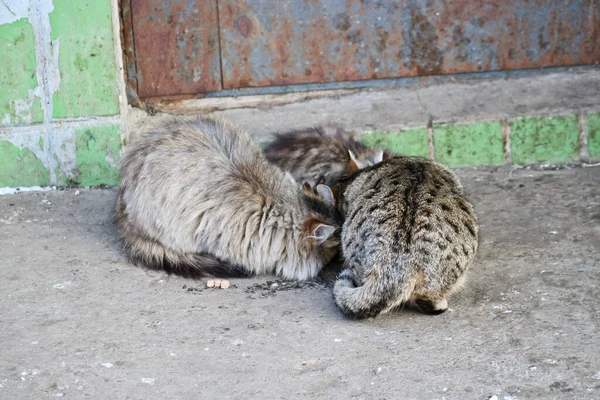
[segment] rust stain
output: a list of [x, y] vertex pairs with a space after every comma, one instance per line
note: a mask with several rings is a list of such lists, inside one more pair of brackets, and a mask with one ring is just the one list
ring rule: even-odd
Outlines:
[[138, 86], [138, 95], [142, 98], [217, 91], [221, 89], [221, 75], [219, 57], [217, 7], [216, 0], [207, 1], [197, 0], [130, 0], [133, 18], [133, 36], [135, 43], [135, 51]]
[[248, 17], [244, 16], [243, 16], [238, 19], [236, 24], [240, 33], [243, 35], [241, 36], [247, 37], [251, 34], [250, 33], [252, 27], [252, 23]]
[[470, 43], [469, 37], [465, 35], [462, 25], [456, 25], [452, 31], [452, 43], [458, 50], [456, 57], [456, 60], [461, 63], [467, 62], [468, 56], [468, 47], [467, 47]]
[[410, 11], [409, 32], [404, 40], [409, 43], [410, 53], [410, 68], [414, 75], [426, 75], [441, 74], [443, 71], [443, 60], [442, 53], [438, 47], [439, 40], [436, 28], [420, 10], [416, 7], [409, 7]]
[[335, 28], [336, 29], [342, 31], [347, 31], [351, 26], [351, 24], [350, 19], [348, 15], [344, 13], [340, 13], [335, 16], [332, 22]]
[[265, 2], [261, 0], [217, 0], [150, 0], [121, 0], [124, 25], [124, 46], [129, 99], [134, 102], [136, 93], [142, 98], [193, 96], [222, 89], [402, 77], [408, 77], [600, 63], [600, 3], [596, 0], [513, 0], [392, 0], [388, 1], [346, 0], [289, 0], [282, 2]]
[[[313, 1], [314, 8], [299, 0], [273, 3], [268, 8], [259, 0], [221, 0], [221, 4], [237, 11], [237, 18], [247, 14], [268, 23], [261, 33], [262, 41], [258, 43], [239, 40], [243, 35], [231, 35], [221, 42], [223, 56], [234, 69], [223, 71], [225, 88], [232, 88], [395, 77], [406, 77], [597, 63], [599, 59], [599, 3], [595, 0], [572, 0], [567, 7], [561, 0], [538, 1], [520, 0], [509, 2], [502, 0], [456, 0], [451, 2], [439, 0], [366, 1], [354, 0], [332, 3], [325, 0]], [[253, 57], [246, 57], [248, 47], [252, 47]]]
[[129, 105], [139, 107], [141, 103], [137, 93], [138, 87], [134, 43], [133, 38], [133, 34], [131, 8], [130, 0], [120, 0], [120, 19], [122, 28], [120, 33], [123, 53], [123, 59], [126, 75], [126, 93]]
[[[244, 8], [242, 3], [240, 6], [230, 3], [226, 3], [219, 1], [219, 24], [221, 31], [221, 51], [223, 51], [222, 45], [223, 41], [229, 40], [228, 37], [234, 37], [235, 39], [244, 41], [248, 45], [236, 47], [236, 55], [235, 59], [222, 57], [222, 65], [224, 70], [236, 76], [240, 87], [245, 87], [250, 86], [252, 79], [251, 53], [253, 48], [243, 35], [239, 28], [238, 21], [242, 16], [251, 21], [252, 16], [249, 8]], [[250, 41], [253, 42], [260, 35], [257, 29], [248, 29], [246, 32]], [[224, 88], [230, 88], [225, 81]]]

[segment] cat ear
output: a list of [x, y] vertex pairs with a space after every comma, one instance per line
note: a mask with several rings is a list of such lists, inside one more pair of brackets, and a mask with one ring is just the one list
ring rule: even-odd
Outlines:
[[339, 246], [340, 242], [340, 240], [338, 239], [334, 239], [330, 238], [325, 242], [321, 245], [326, 248], [331, 248]]
[[331, 205], [335, 205], [335, 198], [334, 194], [332, 190], [329, 186], [323, 184], [319, 184], [316, 188], [317, 189], [317, 193]]
[[311, 233], [311, 237], [315, 239], [319, 245], [323, 244], [325, 242], [333, 235], [336, 230], [336, 228], [330, 225], [324, 224], [316, 220], [312, 222], [310, 231]]
[[310, 183], [306, 181], [302, 184], [301, 190], [308, 194], [314, 194], [314, 192]]
[[374, 164], [376, 164], [382, 162], [384, 159], [384, 151], [382, 150], [378, 150], [375, 154], [373, 158]]
[[357, 159], [354, 153], [350, 150], [348, 150], [349, 155], [350, 159], [348, 160], [348, 164], [345, 173], [347, 174], [351, 174], [360, 170], [362, 164]]

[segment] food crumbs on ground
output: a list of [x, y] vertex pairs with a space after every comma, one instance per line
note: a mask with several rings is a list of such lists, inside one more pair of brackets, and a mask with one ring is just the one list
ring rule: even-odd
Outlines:
[[215, 280], [209, 279], [211, 280], [208, 280], [206, 284], [207, 286], [207, 287], [211, 288], [215, 286]]
[[274, 295], [279, 291], [283, 291], [299, 289], [312, 288], [327, 287], [332, 286], [330, 282], [320, 280], [310, 281], [287, 281], [279, 279], [275, 281], [269, 281], [258, 283], [254, 283], [246, 288], [245, 292], [252, 294], [259, 293], [262, 297], [266, 297]]
[[230, 286], [230, 282], [226, 280], [222, 280], [221, 283], [220, 287], [224, 289], [228, 289]]

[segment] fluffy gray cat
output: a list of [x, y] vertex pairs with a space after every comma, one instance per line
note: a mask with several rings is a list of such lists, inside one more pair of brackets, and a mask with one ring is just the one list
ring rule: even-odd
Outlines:
[[331, 191], [328, 187], [320, 186], [321, 197], [297, 184], [290, 174], [267, 162], [261, 150], [248, 133], [232, 124], [220, 119], [195, 117], [191, 118], [174, 118], [153, 128], [152, 132], [133, 144], [122, 160], [121, 177], [117, 201], [117, 225], [134, 264], [192, 277], [209, 274], [221, 277], [273, 273], [287, 279], [303, 280], [313, 278], [327, 262], [335, 256], [339, 240], [335, 233], [339, 225]]
[[478, 246], [478, 226], [474, 208], [466, 199], [462, 188], [456, 176], [447, 168], [430, 160], [414, 157], [395, 157], [377, 165], [366, 168], [340, 182], [340, 206], [345, 219], [342, 229], [342, 254], [345, 259], [345, 268], [335, 282], [333, 295], [336, 303], [346, 315], [356, 318], [372, 317], [387, 312], [404, 303], [412, 302], [424, 312], [434, 314], [447, 310], [447, 298], [464, 284], [467, 269], [474, 259]]
[[307, 182], [313, 187], [322, 184], [333, 186], [344, 176], [388, 158], [388, 153], [378, 149], [369, 148], [361, 143], [349, 132], [334, 124], [277, 134], [273, 140], [265, 149], [265, 156], [269, 161], [290, 172], [298, 182]]

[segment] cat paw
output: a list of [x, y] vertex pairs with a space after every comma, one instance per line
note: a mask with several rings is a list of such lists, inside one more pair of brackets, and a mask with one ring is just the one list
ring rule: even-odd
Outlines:
[[417, 306], [423, 313], [431, 315], [438, 315], [444, 312], [448, 309], [448, 304], [446, 298], [438, 301], [419, 299], [414, 301]]

